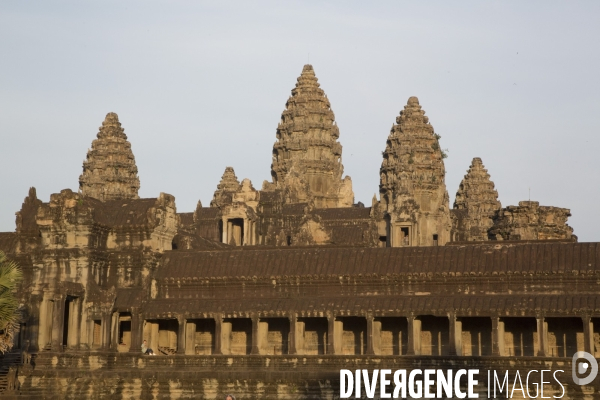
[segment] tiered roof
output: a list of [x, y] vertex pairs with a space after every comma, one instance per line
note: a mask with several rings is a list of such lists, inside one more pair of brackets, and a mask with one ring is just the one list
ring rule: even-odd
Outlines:
[[100, 200], [137, 199], [140, 185], [137, 168], [130, 144], [118, 119], [117, 114], [110, 112], [106, 117], [99, 130], [97, 137], [92, 143], [92, 147], [87, 154], [87, 158], [83, 164], [83, 172], [80, 176], [79, 181], [80, 189], [83, 195], [95, 198]]
[[228, 166], [225, 170], [223, 174], [220, 182], [217, 186], [217, 190], [214, 192], [213, 199], [210, 204], [211, 207], [218, 207], [224, 204], [227, 196], [231, 197], [231, 193], [235, 193], [240, 187], [240, 183], [235, 173], [233, 168]]
[[279, 187], [284, 187], [290, 181], [289, 176], [292, 170], [304, 183], [308, 184], [309, 191], [318, 206], [331, 207], [331, 199], [328, 203], [324, 198], [333, 199], [343, 197], [335, 206], [347, 206], [353, 203], [353, 194], [350, 186], [349, 193], [339, 193], [342, 182], [343, 166], [341, 162], [342, 146], [338, 141], [339, 131], [334, 119], [329, 100], [320, 86], [311, 65], [305, 65], [282, 114], [277, 131], [277, 141], [274, 145], [273, 150], [272, 177], [275, 184]]
[[443, 160], [443, 154], [439, 144], [439, 136], [435, 134], [434, 130], [418, 101], [417, 97], [410, 97], [407, 104], [396, 119], [397, 124], [393, 125], [387, 141], [380, 173], [380, 192], [384, 200], [389, 204], [397, 194], [413, 194], [418, 190], [433, 192], [446, 192], [444, 180], [445, 176], [445, 170]]

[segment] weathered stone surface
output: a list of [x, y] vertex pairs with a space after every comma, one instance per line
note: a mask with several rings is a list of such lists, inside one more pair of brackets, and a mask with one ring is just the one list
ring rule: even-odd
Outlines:
[[338, 141], [339, 132], [329, 100], [320, 86], [311, 65], [305, 65], [291, 96], [286, 103], [286, 110], [282, 113], [281, 120], [277, 129], [277, 140], [273, 148], [273, 160], [271, 173], [273, 182], [277, 188], [284, 188], [288, 191], [286, 203], [301, 203], [313, 201], [316, 207], [322, 208], [333, 207], [347, 207], [352, 205], [354, 201], [351, 178], [347, 176], [342, 179], [343, 167], [341, 162], [342, 146]]
[[453, 219], [453, 228], [452, 237], [453, 241], [483, 241], [488, 240], [488, 231], [493, 225], [495, 216], [501, 208], [501, 204], [498, 198], [498, 194], [491, 179], [480, 158], [474, 158], [468, 171], [461, 182], [455, 198], [454, 206], [454, 210], [460, 210], [464, 213], [452, 213]]
[[[466, 358], [457, 356], [398, 357], [394, 356], [362, 357], [318, 356], [308, 357], [282, 356], [272, 357], [258, 356], [146, 357], [135, 354], [82, 353], [72, 356], [56, 353], [47, 353], [40, 357], [38, 367], [19, 376], [20, 390], [2, 394], [8, 400], [27, 398], [62, 399], [100, 398], [121, 399], [177, 399], [188, 398], [211, 399], [224, 399], [226, 394], [232, 393], [238, 400], [265, 399], [295, 400], [322, 399], [332, 400], [339, 398], [339, 369], [361, 370], [386, 369], [394, 370], [435, 369], [449, 370], [468, 369], [480, 369], [479, 384], [473, 390], [481, 398], [487, 398], [485, 371], [490, 368], [500, 371], [509, 371], [509, 383], [514, 381], [516, 372], [560, 369], [567, 372], [558, 375], [565, 386], [565, 399], [598, 398], [600, 386], [597, 382], [584, 388], [574, 384], [570, 378], [571, 360], [549, 359], [537, 359], [533, 357], [504, 358], [486, 357]], [[562, 389], [552, 380], [553, 385], [544, 386], [544, 396], [561, 397]], [[528, 388], [532, 395], [538, 390], [536, 377], [532, 374]], [[389, 393], [393, 392], [394, 382], [388, 388]], [[377, 385], [376, 396], [381, 392]]]
[[232, 202], [232, 194], [239, 190], [240, 184], [238, 180], [232, 167], [226, 167], [220, 182], [217, 186], [217, 189], [214, 193], [213, 198], [210, 204], [211, 207], [219, 207]]
[[566, 221], [571, 214], [569, 209], [547, 206], [540, 206], [538, 201], [520, 201], [518, 206], [510, 206], [500, 210], [496, 218], [495, 223], [490, 232], [495, 240], [537, 240], [560, 239], [577, 239], [573, 232], [573, 228], [567, 225]]
[[415, 96], [411, 97], [404, 109], [396, 119], [397, 124], [393, 125], [387, 141], [380, 170], [380, 204], [382, 211], [389, 221], [389, 234], [387, 239], [391, 246], [409, 246], [442, 245], [449, 241], [450, 226], [448, 196], [445, 184], [445, 171], [442, 152], [440, 148], [439, 139]]
[[92, 147], [87, 154], [87, 158], [83, 164], [83, 172], [79, 179], [79, 186], [83, 195], [102, 200], [137, 199], [140, 185], [137, 168], [131, 146], [115, 113], [108, 113], [99, 130], [97, 137], [92, 143]]

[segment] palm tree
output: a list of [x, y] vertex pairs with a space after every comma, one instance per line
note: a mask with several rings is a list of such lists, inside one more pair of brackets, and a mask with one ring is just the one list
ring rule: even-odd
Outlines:
[[16, 289], [22, 278], [22, 272], [18, 265], [13, 261], [7, 259], [4, 253], [0, 250], [0, 353], [4, 353], [12, 348], [13, 342], [13, 336], [18, 330], [18, 326], [20, 315], [19, 304], [15, 294]]

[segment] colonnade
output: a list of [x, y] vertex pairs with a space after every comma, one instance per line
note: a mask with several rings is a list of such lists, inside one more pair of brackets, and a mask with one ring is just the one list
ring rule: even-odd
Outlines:
[[351, 315], [327, 315], [306, 317], [291, 313], [287, 316], [272, 317], [252, 316], [234, 318], [218, 315], [211, 318], [187, 318], [183, 314], [171, 319], [146, 319], [139, 308], [102, 314], [82, 323], [81, 301], [79, 297], [63, 295], [37, 296], [31, 303], [31, 316], [27, 323], [27, 336], [30, 350], [94, 349], [139, 352], [143, 340], [147, 340], [150, 347], [165, 354], [207, 355], [212, 354], [262, 354], [266, 355], [287, 354], [312, 355], [326, 354], [337, 355], [430, 355], [571, 357], [574, 352], [582, 350], [593, 354], [600, 353], [600, 344], [595, 344], [594, 335], [600, 340], [600, 321], [590, 315], [557, 317], [540, 314], [527, 317], [500, 316], [472, 317], [449, 313], [446, 317], [412, 314], [403, 316]]

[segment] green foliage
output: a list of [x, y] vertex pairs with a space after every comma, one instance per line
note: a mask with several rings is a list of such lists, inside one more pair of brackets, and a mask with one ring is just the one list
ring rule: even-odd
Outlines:
[[[441, 140], [441, 135], [440, 135], [436, 133], [433, 134], [436, 139], [436, 143], [432, 144], [432, 146], [431, 146], [433, 150], [437, 150], [440, 149], [439, 143], [440, 138]], [[442, 159], [444, 159], [448, 157], [448, 154], [449, 150], [447, 149], [441, 149], [441, 153]]]
[[19, 304], [15, 294], [17, 288], [22, 279], [22, 272], [18, 265], [13, 261], [7, 259], [4, 253], [0, 250], [0, 353], [4, 353], [12, 348], [13, 336], [17, 331], [20, 317]]

